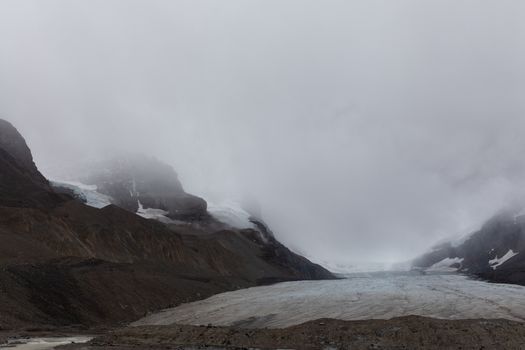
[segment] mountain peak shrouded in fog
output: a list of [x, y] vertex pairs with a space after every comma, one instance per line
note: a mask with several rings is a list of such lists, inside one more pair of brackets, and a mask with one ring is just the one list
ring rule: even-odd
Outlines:
[[91, 162], [80, 167], [82, 170], [72, 177], [84, 184], [96, 186], [97, 191], [112, 198], [114, 204], [136, 213], [140, 209], [149, 208], [160, 209], [166, 212], [167, 217], [174, 219], [199, 219], [206, 216], [207, 209], [206, 201], [196, 196], [186, 193], [176, 173], [172, 167], [152, 157], [139, 154], [132, 154], [128, 153], [95, 162]]
[[26, 139], [43, 174], [56, 179], [67, 165], [120, 152], [142, 153], [158, 158], [175, 168], [186, 192], [215, 201], [254, 198], [255, 207], [284, 243], [316, 259], [344, 263], [405, 260], [423, 252], [435, 242], [483, 222], [509, 202], [522, 197], [525, 186], [525, 167], [523, 160], [525, 123], [524, 82], [525, 43], [524, 2], [515, 1], [426, 1], [410, 0], [346, 1], [274, 0], [252, 1], [160, 1], [117, 0], [113, 1], [7, 0], [0, 3], [0, 115], [14, 123]]

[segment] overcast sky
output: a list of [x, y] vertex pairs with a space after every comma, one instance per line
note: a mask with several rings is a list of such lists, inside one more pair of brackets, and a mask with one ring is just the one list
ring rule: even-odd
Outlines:
[[256, 197], [262, 205], [264, 216], [282, 242], [316, 259], [338, 261], [390, 261], [406, 259], [424, 251], [437, 240], [474, 228], [505, 204], [523, 195], [525, 184], [525, 1], [477, 0], [358, 0], [237, 0], [140, 1], [130, 0], [0, 0], [0, 115], [14, 123], [26, 137], [39, 167], [49, 174], [64, 163], [125, 149], [151, 154], [173, 165], [188, 191], [209, 198]]

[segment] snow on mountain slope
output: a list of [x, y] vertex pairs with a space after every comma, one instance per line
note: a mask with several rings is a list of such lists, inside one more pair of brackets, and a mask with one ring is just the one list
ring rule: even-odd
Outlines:
[[251, 215], [243, 209], [242, 209], [241, 205], [233, 201], [225, 201], [218, 204], [208, 201], [207, 200], [208, 206], [207, 210], [209, 214], [219, 221], [234, 228], [239, 229], [255, 229], [257, 228], [251, 220]]
[[464, 259], [465, 258], [454, 257], [456, 258], [446, 258], [436, 263], [430, 267], [426, 269], [427, 271], [436, 272], [455, 272], [459, 270]]
[[[260, 233], [263, 241], [267, 242], [269, 237], [267, 237], [269, 230], [260, 220], [252, 221], [254, 219], [248, 212], [243, 209], [241, 205], [234, 201], [230, 200], [218, 203], [208, 202], [208, 214], [221, 223], [232, 229], [252, 229]], [[80, 182], [72, 181], [61, 181], [51, 181], [52, 186], [59, 190], [60, 188], [65, 189], [73, 193], [75, 197], [90, 206], [97, 208], [102, 208], [108, 205], [113, 204], [118, 205], [114, 199], [107, 195], [100, 193], [96, 185], [88, 185]], [[169, 211], [160, 208], [150, 207], [145, 205], [138, 199], [136, 205], [137, 209], [135, 213], [143, 218], [156, 220], [165, 224], [186, 224], [182, 221], [173, 219], [169, 217]], [[136, 193], [133, 185], [133, 191]]]
[[[73, 192], [75, 196], [87, 205], [97, 208], [102, 208], [113, 203], [113, 199], [109, 196], [98, 192], [96, 185], [89, 185], [74, 181], [64, 181], [51, 181], [51, 185], [56, 188], [64, 188]], [[138, 209], [136, 214], [147, 219], [153, 219], [165, 223], [176, 223], [177, 221], [171, 219], [167, 216], [168, 212], [164, 210], [155, 208], [145, 208], [138, 200]]]
[[[225, 201], [218, 204], [208, 202], [208, 213], [219, 221], [235, 229], [257, 229], [257, 227], [251, 220], [251, 215], [242, 208], [241, 205], [234, 201]], [[54, 188], [64, 188], [73, 192], [76, 197], [88, 205], [97, 208], [102, 208], [113, 203], [113, 199], [109, 196], [98, 192], [96, 185], [87, 185], [80, 182], [72, 181], [55, 180], [50, 182]], [[157, 208], [145, 208], [142, 203], [138, 201], [138, 208], [136, 214], [147, 219], [153, 219], [165, 223], [176, 223], [179, 221], [168, 218], [168, 211]]]
[[108, 205], [112, 204], [112, 197], [97, 192], [97, 185], [87, 185], [79, 182], [69, 181], [50, 181], [52, 187], [59, 188], [65, 188], [73, 192], [75, 196], [88, 205], [97, 208], [102, 208]]
[[161, 209], [151, 208], [144, 208], [142, 204], [139, 200], [138, 203], [138, 209], [136, 213], [138, 215], [144, 218], [148, 219], [152, 219], [165, 223], [175, 223], [176, 221], [171, 219], [166, 215], [170, 214], [166, 211]]
[[484, 223], [480, 229], [469, 235], [458, 244], [454, 240], [434, 246], [429, 252], [413, 260], [413, 267], [417, 269], [428, 270], [448, 267], [458, 271], [476, 275], [493, 281], [502, 282], [525, 284], [525, 256], [517, 253], [525, 251], [525, 217], [518, 210], [503, 210]]
[[175, 220], [196, 221], [203, 219], [207, 216], [206, 208], [208, 204], [201, 198], [185, 192], [176, 172], [171, 166], [155, 158], [146, 155], [128, 153], [130, 154], [122, 154], [92, 163], [86, 170], [77, 174], [75, 178], [84, 183], [98, 185], [98, 192], [111, 196], [113, 204], [132, 212], [138, 212], [138, 201], [142, 202], [143, 208], [157, 208], [165, 210], [168, 217]]
[[519, 252], [514, 252], [511, 248], [505, 255], [500, 258], [497, 257], [497, 256], [493, 259], [489, 260], [489, 265], [493, 268], [491, 269], [496, 270], [498, 266], [502, 265], [503, 264], [511, 258], [517, 255], [518, 253]]

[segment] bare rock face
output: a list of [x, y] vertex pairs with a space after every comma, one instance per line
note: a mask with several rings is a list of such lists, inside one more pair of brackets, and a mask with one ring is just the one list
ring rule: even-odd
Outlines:
[[175, 172], [172, 167], [163, 163], [152, 157], [134, 154], [119, 157], [100, 162], [91, 167], [90, 172], [81, 180], [87, 184], [96, 185], [99, 192], [108, 195], [113, 198], [115, 204], [129, 211], [136, 212], [141, 204], [145, 208], [161, 209], [168, 212], [167, 216], [173, 219], [186, 220], [197, 220], [207, 215], [207, 204], [205, 200], [199, 197], [186, 193]]
[[20, 134], [9, 122], [0, 119], [0, 205], [14, 207], [48, 207], [56, 205], [64, 200], [65, 196], [54, 193], [44, 176], [39, 172], [33, 161], [31, 152], [24, 139]]

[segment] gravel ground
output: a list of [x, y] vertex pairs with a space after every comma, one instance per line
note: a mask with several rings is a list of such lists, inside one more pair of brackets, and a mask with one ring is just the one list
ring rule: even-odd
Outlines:
[[369, 349], [426, 349], [431, 350], [446, 349], [488, 349], [501, 350], [525, 349], [525, 323], [507, 320], [447, 320], [426, 318], [418, 316], [408, 316], [389, 320], [344, 321], [329, 319], [322, 319], [291, 327], [276, 329], [246, 329], [231, 327], [195, 326], [182, 325], [130, 327], [112, 332], [95, 339], [88, 345], [78, 345], [66, 349], [85, 350], [100, 350], [110, 348], [114, 350], [189, 349], [285, 349], [307, 350], [316, 349], [350, 349], [354, 350]]

